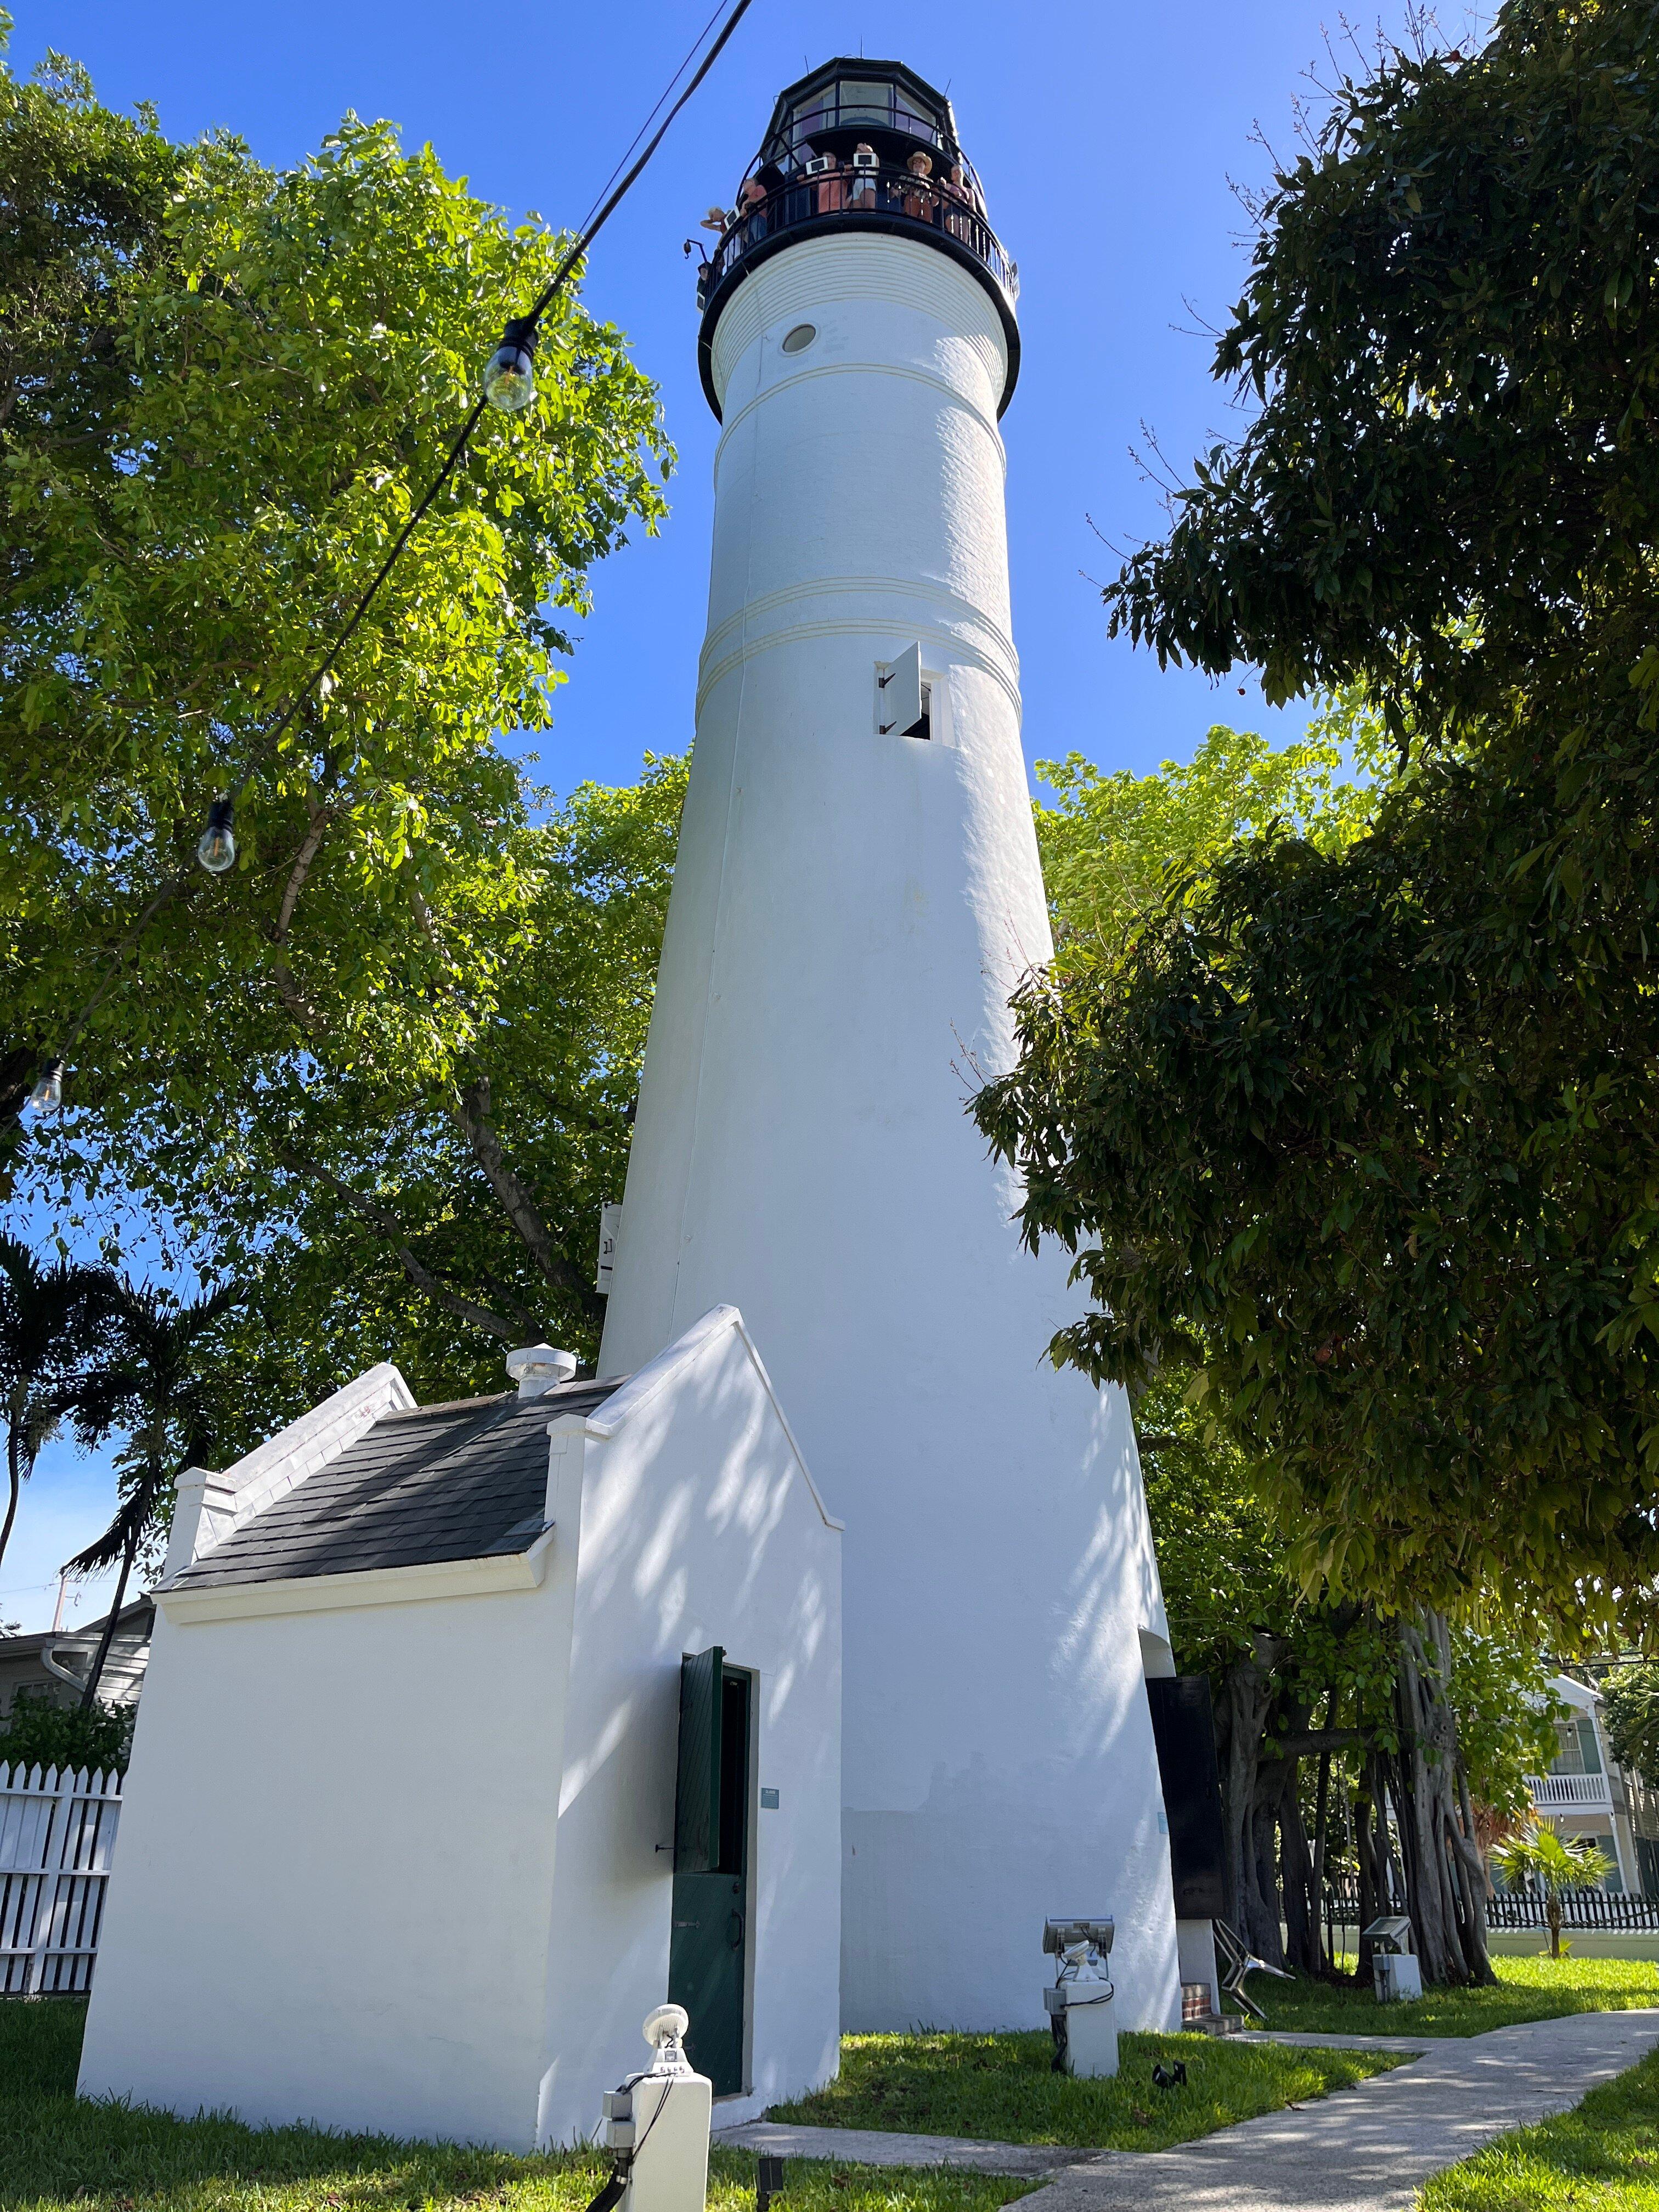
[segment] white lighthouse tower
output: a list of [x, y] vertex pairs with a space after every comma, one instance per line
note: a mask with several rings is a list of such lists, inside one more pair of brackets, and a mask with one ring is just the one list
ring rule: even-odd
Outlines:
[[1113, 1913], [1121, 2024], [1174, 2026], [1180, 2007], [1169, 1849], [1144, 1675], [1174, 1671], [1127, 1404], [1046, 1361], [1049, 1337], [1078, 1308], [1063, 1257], [1024, 1251], [1012, 1218], [1020, 1199], [965, 1114], [972, 1090], [1012, 1062], [1010, 991], [1052, 948], [1023, 763], [998, 426], [1018, 369], [1014, 272], [993, 234], [947, 100], [902, 65], [838, 60], [782, 94], [738, 212], [702, 281], [702, 379], [720, 424], [712, 575], [690, 779], [617, 1251], [601, 1371], [632, 1370], [722, 1301], [741, 1308], [830, 1510], [844, 1517], [842, 2015], [847, 2029], [1041, 2025], [1044, 1916]]

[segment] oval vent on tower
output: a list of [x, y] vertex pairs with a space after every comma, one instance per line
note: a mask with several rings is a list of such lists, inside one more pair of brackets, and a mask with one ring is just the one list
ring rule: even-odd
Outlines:
[[787, 354], [798, 354], [810, 346], [814, 341], [817, 334], [816, 326], [810, 323], [802, 323], [791, 329], [781, 342], [782, 350]]

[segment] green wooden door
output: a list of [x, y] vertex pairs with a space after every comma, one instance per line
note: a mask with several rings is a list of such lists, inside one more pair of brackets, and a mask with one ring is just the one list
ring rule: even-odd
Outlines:
[[684, 2006], [690, 2020], [685, 2046], [693, 2066], [709, 2078], [717, 2095], [743, 2090], [744, 2005], [746, 1986], [750, 1677], [725, 1665], [723, 1650], [714, 1648], [683, 1662], [669, 1989], [670, 2000]]

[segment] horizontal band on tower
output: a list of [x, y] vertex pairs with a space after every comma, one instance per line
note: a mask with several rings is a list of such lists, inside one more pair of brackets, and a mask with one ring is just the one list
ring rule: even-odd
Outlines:
[[[695, 711], [699, 718], [709, 693], [731, 672], [765, 653], [801, 640], [841, 636], [878, 637], [893, 626], [856, 618], [830, 618], [777, 629], [745, 641], [700, 678]], [[1006, 695], [1018, 725], [1023, 726], [1023, 703], [1018, 683], [1000, 661], [957, 631], [941, 626], [919, 623], [907, 634], [924, 645], [938, 645], [945, 661], [951, 665], [968, 665], [988, 675]]]
[[987, 434], [994, 447], [1006, 484], [1008, 456], [995, 419], [988, 416], [945, 377], [909, 366], [850, 362], [818, 363], [781, 376], [743, 403], [738, 411], [724, 420], [714, 463], [714, 477], [718, 484], [720, 463], [729, 439], [749, 416], [778, 393], [808, 380], [844, 375], [878, 375], [912, 382], [940, 393], [951, 407], [965, 416]]
[[[1011, 635], [988, 616], [981, 606], [944, 585], [926, 580], [865, 576], [806, 579], [749, 599], [708, 633], [699, 659], [700, 691], [707, 672], [726, 664], [726, 642], [733, 634], [805, 598], [868, 596], [874, 619], [853, 624], [878, 635], [893, 627], [886, 611], [896, 599], [914, 601], [942, 615], [933, 625], [939, 636], [958, 639], [988, 663], [1000, 659], [1007, 678], [1017, 692], [1020, 663]], [[787, 624], [787, 635], [820, 635], [817, 622]], [[836, 632], [847, 628], [848, 617], [829, 618]], [[785, 634], [781, 629], [767, 629], [767, 637]], [[975, 633], [989, 642], [974, 644]]]

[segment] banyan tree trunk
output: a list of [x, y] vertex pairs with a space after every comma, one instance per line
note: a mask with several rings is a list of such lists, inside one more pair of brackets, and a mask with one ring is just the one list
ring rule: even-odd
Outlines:
[[1392, 1899], [1387, 1844], [1383, 1762], [1375, 1751], [1365, 1759], [1355, 1805], [1355, 1829], [1358, 1876], [1359, 1905], [1358, 1974], [1362, 1982], [1369, 1982], [1371, 1972], [1371, 1945], [1362, 1932], [1391, 1907]]
[[1274, 1673], [1285, 1648], [1279, 1639], [1259, 1634], [1249, 1652], [1233, 1662], [1224, 1677], [1217, 1711], [1224, 1815], [1226, 1833], [1230, 1910], [1236, 1929], [1252, 1950], [1278, 1964], [1279, 1956], [1278, 1905], [1271, 1881], [1267, 1901], [1261, 1893], [1257, 1828], [1263, 1732], [1275, 1691]]
[[1299, 1761], [1291, 1759], [1282, 1789], [1279, 1806], [1281, 1878], [1286, 1936], [1286, 1964], [1313, 1978], [1319, 1974], [1322, 1960], [1318, 1894], [1314, 1873], [1314, 1855], [1310, 1848], [1302, 1813], [1298, 1778]]
[[1250, 1948], [1267, 1963], [1278, 1967], [1285, 1962], [1281, 1931], [1278, 1857], [1279, 1815], [1287, 1776], [1293, 1770], [1294, 1761], [1281, 1759], [1260, 1762], [1250, 1822], [1252, 1848], [1247, 1867], [1246, 1917]]
[[1431, 1613], [1399, 1622], [1397, 1697], [1400, 1748], [1395, 1762], [1396, 1797], [1409, 1911], [1425, 1984], [1491, 1983], [1495, 1979], [1487, 1954], [1483, 1869], [1472, 1826], [1466, 1826], [1467, 1790], [1459, 1790], [1460, 1764], [1455, 1718], [1449, 1702], [1450, 1644], [1443, 1616]]
[[[1328, 1750], [1320, 1755], [1316, 1805], [1316, 1829], [1313, 1842], [1310, 1879], [1311, 1907], [1315, 1923], [1317, 1972], [1322, 1975], [1335, 1973], [1335, 1961], [1327, 1946], [1324, 1931], [1325, 1870], [1328, 1849], [1331, 1765], [1331, 1753]], [[1331, 1692], [1326, 1725], [1334, 1720], [1336, 1701], [1334, 1692]]]

